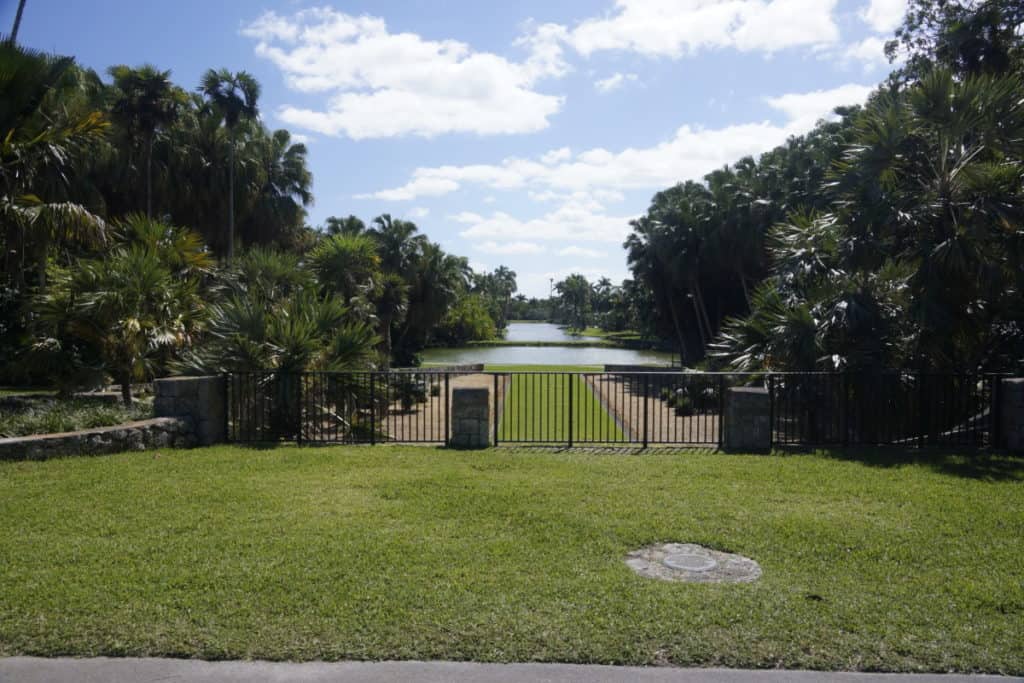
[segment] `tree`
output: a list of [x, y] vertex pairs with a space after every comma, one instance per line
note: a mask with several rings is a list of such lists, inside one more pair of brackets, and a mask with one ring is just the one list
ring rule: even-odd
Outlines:
[[350, 302], [357, 297], [366, 296], [372, 291], [380, 276], [381, 259], [377, 252], [377, 243], [366, 234], [354, 234], [338, 233], [321, 240], [310, 255], [310, 261], [320, 283], [326, 291], [340, 295], [343, 301]]
[[425, 236], [416, 234], [419, 228], [412, 222], [393, 218], [388, 214], [383, 214], [373, 220], [374, 226], [367, 231], [378, 241], [382, 269], [386, 272], [401, 274], [407, 272], [410, 264], [416, 253], [426, 241]]
[[26, 0], [19, 0], [19, 1], [9, 41], [13, 46], [16, 42], [22, 19], [24, 10], [26, 4]]
[[206, 72], [203, 78], [200, 90], [223, 121], [229, 135], [229, 146], [228, 215], [226, 241], [226, 258], [229, 263], [234, 256], [235, 200], [235, 189], [234, 182], [237, 139], [237, 129], [242, 121], [256, 118], [258, 114], [257, 105], [260, 93], [260, 85], [249, 73], [242, 71], [233, 74], [224, 68], [218, 71], [210, 69]]
[[561, 299], [561, 305], [566, 312], [570, 329], [582, 331], [588, 326], [591, 312], [591, 286], [584, 276], [579, 274], [573, 274], [555, 285], [555, 289]]
[[158, 131], [163, 130], [175, 120], [180, 106], [184, 100], [184, 93], [174, 87], [170, 80], [170, 71], [160, 71], [148, 64], [135, 69], [122, 65], [109, 68], [117, 93], [111, 109], [113, 115], [129, 134], [129, 139], [140, 139], [144, 151], [145, 159], [146, 216], [152, 218], [152, 168], [154, 139]]
[[40, 331], [36, 347], [50, 350], [74, 348], [76, 341], [92, 347], [104, 368], [121, 387], [122, 398], [126, 404], [132, 401], [131, 384], [153, 375], [156, 365], [168, 350], [179, 350], [190, 346], [198, 333], [204, 314], [198, 274], [206, 264], [194, 248], [196, 240], [185, 231], [168, 226], [142, 223], [145, 219], [133, 218], [121, 226], [127, 241], [102, 257], [78, 259], [71, 268], [54, 267], [54, 276], [38, 303]]
[[401, 321], [408, 311], [408, 286], [403, 278], [395, 272], [385, 272], [377, 284], [374, 298], [376, 303], [377, 315], [380, 321], [380, 335], [383, 341], [382, 347], [385, 361], [390, 364], [392, 353], [392, 326]]

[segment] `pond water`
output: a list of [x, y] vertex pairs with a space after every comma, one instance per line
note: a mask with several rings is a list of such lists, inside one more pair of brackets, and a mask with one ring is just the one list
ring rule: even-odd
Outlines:
[[505, 339], [509, 341], [522, 342], [541, 341], [547, 342], [564, 341], [578, 341], [587, 338], [579, 336], [570, 335], [563, 327], [550, 323], [539, 322], [531, 323], [509, 322]]
[[[505, 365], [576, 365], [639, 364], [668, 365], [672, 359], [672, 353], [647, 350], [561, 346], [534, 347], [530, 346], [500, 346], [492, 347], [435, 348], [426, 350], [423, 354], [424, 363], [463, 364], [479, 363]], [[550, 342], [579, 340], [584, 338], [571, 336], [561, 327], [548, 323], [509, 323], [506, 340], [521, 342], [541, 341]]]

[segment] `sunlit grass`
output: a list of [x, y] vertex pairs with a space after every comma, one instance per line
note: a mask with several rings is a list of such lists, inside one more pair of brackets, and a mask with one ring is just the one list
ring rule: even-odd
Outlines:
[[563, 368], [551, 368], [546, 371], [512, 375], [510, 385], [505, 395], [498, 441], [559, 442], [622, 442], [624, 437], [619, 426], [607, 412], [581, 375]]
[[[915, 463], [867, 464], [838, 453], [789, 457], [662, 453], [642, 456], [504, 449], [462, 453], [417, 446], [250, 449], [233, 447], [0, 464], [0, 655], [146, 655], [212, 658], [545, 661], [884, 670], [981, 671], [1024, 674], [1024, 572], [1019, 551], [1024, 529], [1024, 486], [1021, 460], [947, 457]], [[671, 540], [696, 542], [754, 557], [764, 569], [761, 581], [747, 585], [670, 584], [639, 578], [622, 562], [628, 551], [652, 543]]]

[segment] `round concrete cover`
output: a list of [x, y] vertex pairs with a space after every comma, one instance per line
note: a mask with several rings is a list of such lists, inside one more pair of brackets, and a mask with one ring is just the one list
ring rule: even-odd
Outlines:
[[711, 557], [689, 553], [677, 553], [666, 556], [662, 561], [665, 566], [671, 569], [683, 571], [700, 572], [708, 571], [715, 568], [718, 563]]
[[727, 553], [693, 543], [661, 543], [630, 552], [625, 559], [626, 564], [636, 573], [646, 578], [673, 581], [699, 583], [743, 583], [755, 581], [761, 576], [761, 569], [756, 561], [738, 554]]

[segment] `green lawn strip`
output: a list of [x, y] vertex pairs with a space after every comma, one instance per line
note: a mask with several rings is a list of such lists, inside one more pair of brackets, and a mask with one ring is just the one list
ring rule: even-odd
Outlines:
[[569, 442], [570, 388], [572, 405], [572, 437], [574, 442], [624, 442], [625, 438], [617, 423], [610, 416], [581, 375], [562, 370], [544, 373], [514, 374], [505, 397], [499, 429], [499, 441], [521, 441], [563, 443]]
[[[1024, 506], [1021, 460], [948, 458], [881, 467], [826, 454], [780, 457], [704, 454], [604, 455], [592, 452], [491, 450], [478, 452], [383, 446], [252, 450], [233, 447], [0, 464], [0, 655], [161, 656], [287, 660], [424, 659], [662, 664], [742, 667], [1024, 673], [1024, 571], [1020, 559]], [[622, 562], [626, 552], [652, 542], [694, 541], [756, 558], [764, 569], [761, 581], [747, 585], [670, 584], [637, 577]]]

